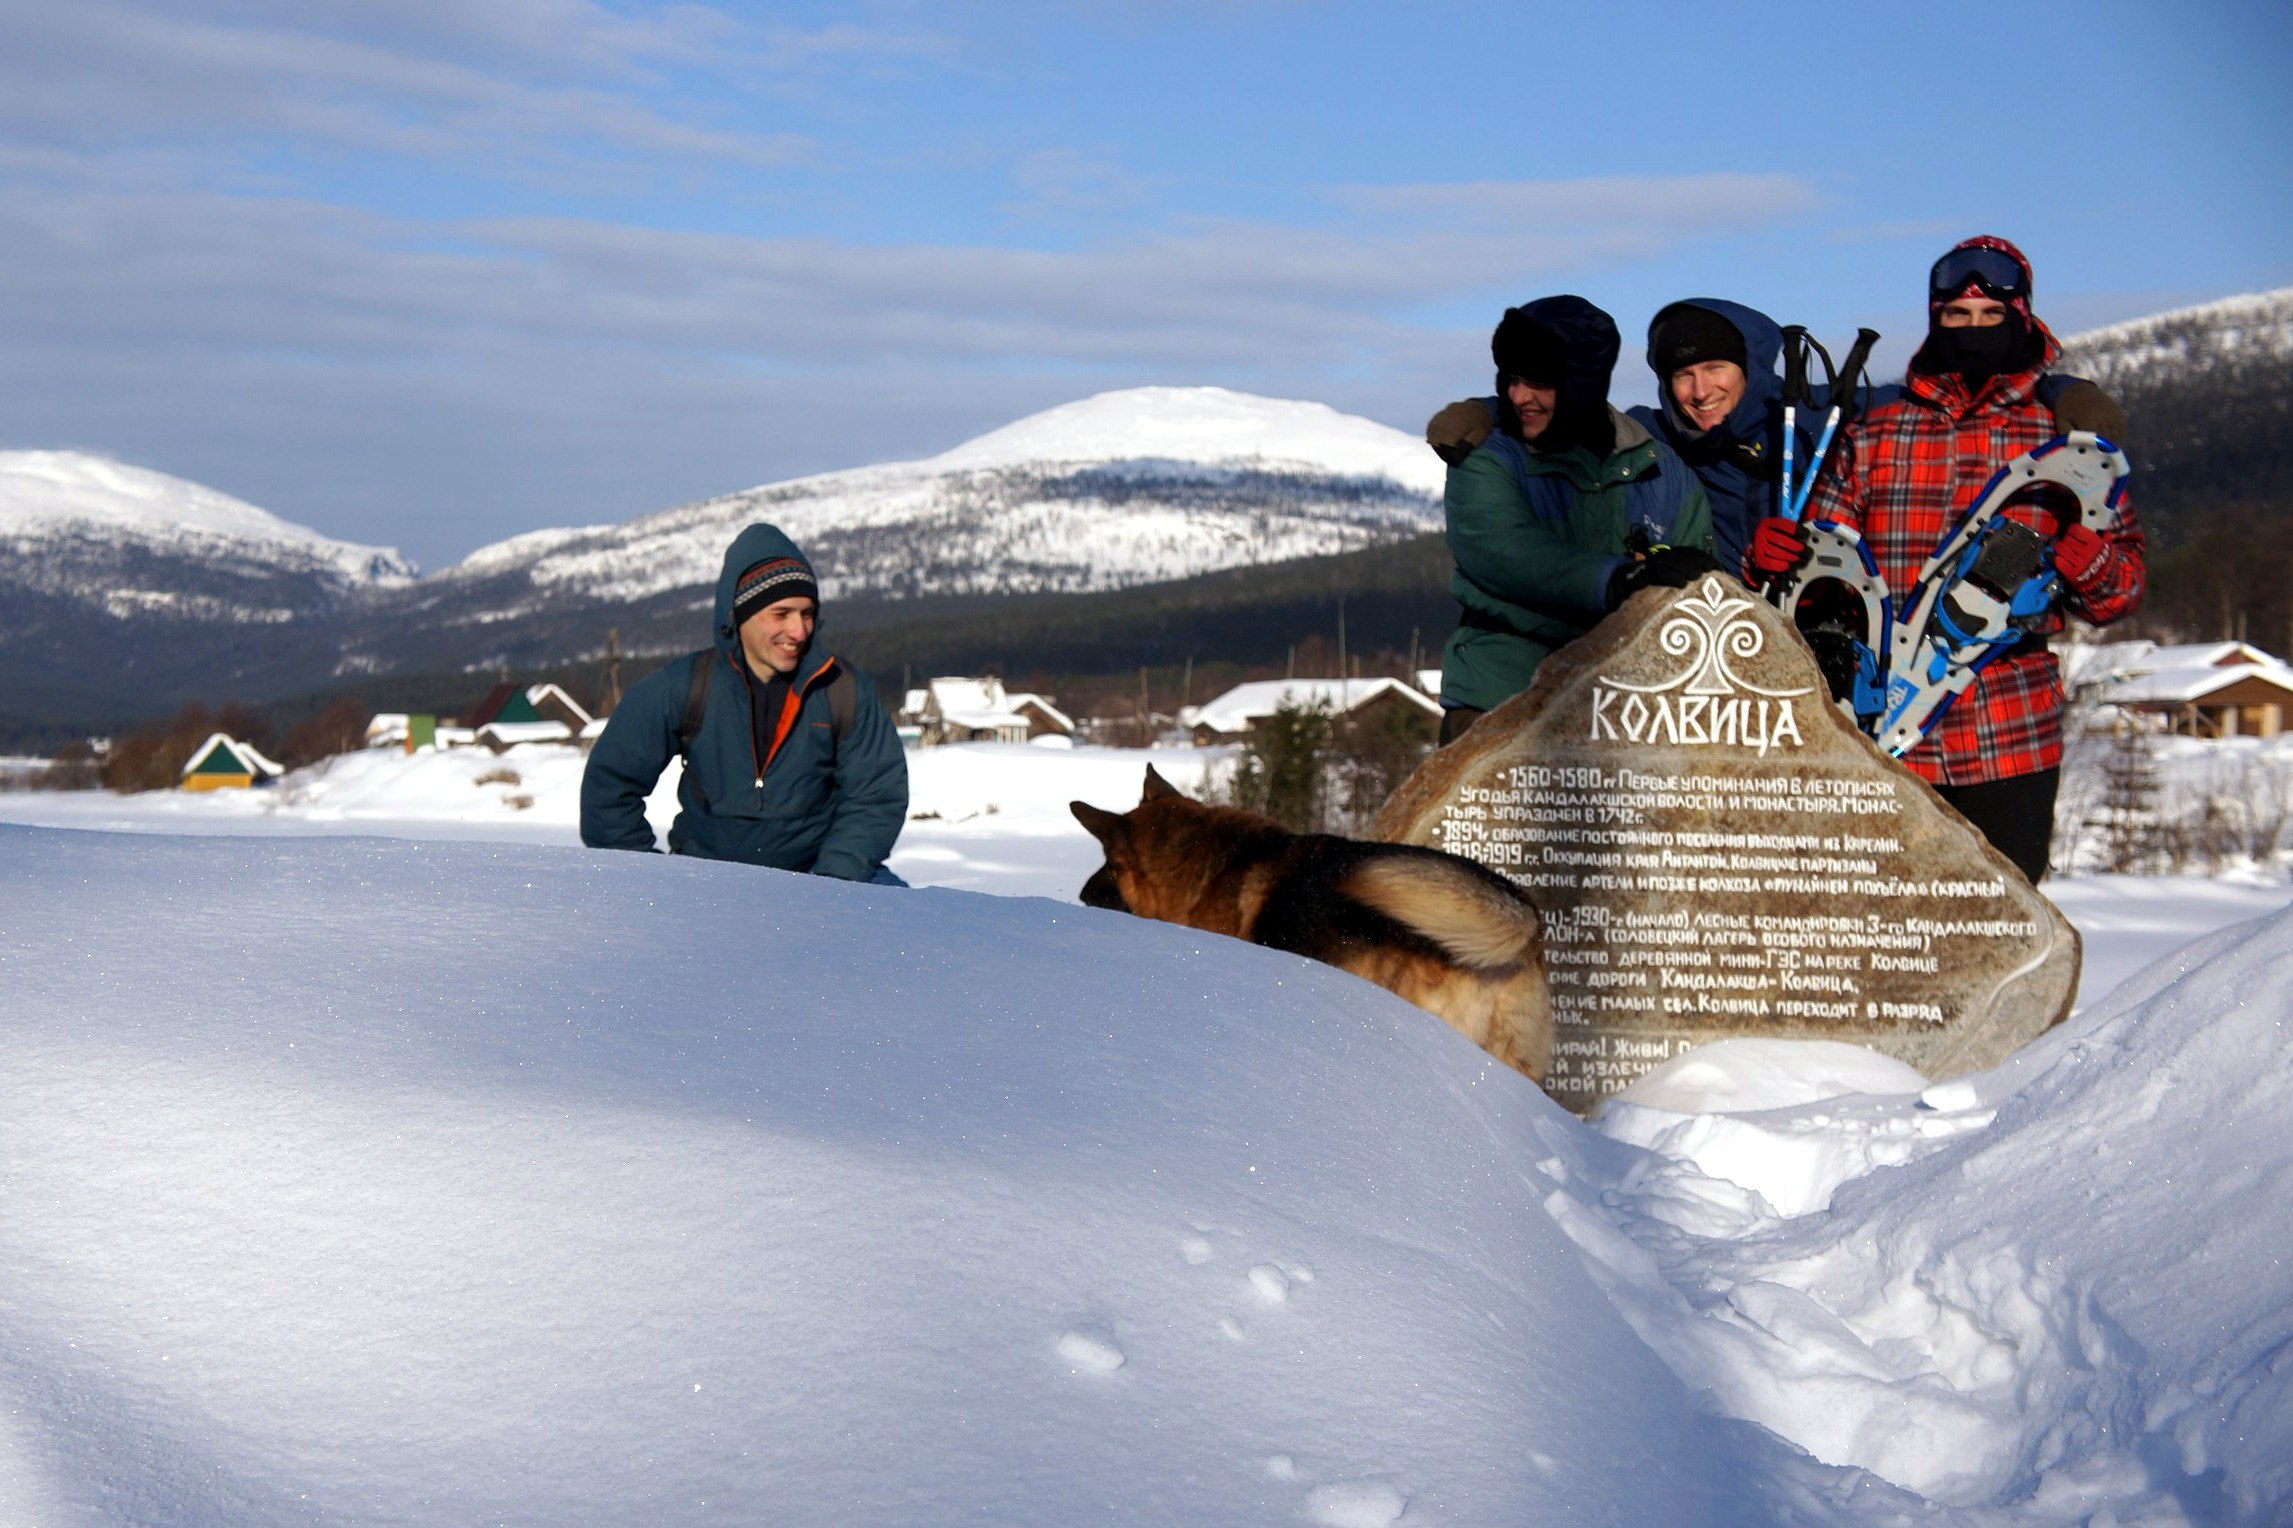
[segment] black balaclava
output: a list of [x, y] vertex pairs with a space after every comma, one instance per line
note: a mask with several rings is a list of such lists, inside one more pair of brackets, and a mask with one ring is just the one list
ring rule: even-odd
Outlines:
[[2019, 315], [2010, 310], [2002, 323], [1988, 326], [1943, 327], [1939, 323], [1931, 329], [1922, 353], [1920, 369], [1933, 373], [1958, 373], [1970, 393], [1978, 392], [1992, 376], [2024, 370], [2038, 361], [2039, 341]]
[[[2039, 364], [2045, 345], [2032, 320], [2033, 272], [2028, 258], [2010, 241], [1986, 235], [1961, 241], [1950, 253], [1976, 248], [1990, 249], [2011, 259], [2020, 271], [2019, 292], [1998, 292], [1971, 281], [1955, 291], [1939, 291], [1929, 284], [1929, 335], [1909, 368], [1920, 373], [1959, 375], [1970, 394], [1978, 393], [1993, 376], [2021, 371]], [[1950, 300], [1971, 296], [1993, 296], [2007, 305], [2002, 323], [1994, 326], [1946, 328], [1940, 324], [1940, 311]]]

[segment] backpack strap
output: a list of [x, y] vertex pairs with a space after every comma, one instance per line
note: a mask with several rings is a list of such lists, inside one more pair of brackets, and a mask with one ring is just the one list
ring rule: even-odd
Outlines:
[[834, 675], [827, 689], [832, 725], [832, 734], [839, 746], [850, 733], [856, 713], [857, 685], [852, 669], [839, 663], [838, 672]]
[[691, 748], [703, 720], [716, 655], [713, 649], [704, 649], [692, 655], [692, 664], [685, 703], [676, 734], [676, 754], [684, 763], [686, 776], [705, 807], [705, 794], [690, 767]]

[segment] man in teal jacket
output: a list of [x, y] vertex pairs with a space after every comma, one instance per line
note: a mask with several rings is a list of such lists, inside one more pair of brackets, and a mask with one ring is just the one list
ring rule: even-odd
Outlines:
[[1704, 489], [1677, 455], [1606, 401], [1620, 340], [1612, 318], [1582, 298], [1564, 294], [1508, 310], [1491, 341], [1498, 377], [1498, 428], [1449, 470], [1445, 494], [1447, 539], [1456, 565], [1450, 588], [1461, 605], [1460, 623], [1444, 652], [1442, 742], [1453, 739], [1482, 714], [1527, 687], [1546, 654], [1584, 633], [1641, 587], [1684, 586], [1701, 573], [1715, 572], [1711, 510]]
[[741, 532], [726, 554], [716, 591], [713, 647], [672, 662], [629, 689], [589, 756], [581, 793], [581, 834], [588, 847], [652, 851], [657, 847], [643, 805], [671, 757], [687, 757], [669, 851], [858, 881], [901, 884], [884, 866], [905, 820], [909, 792], [903, 747], [872, 686], [846, 664], [813, 645], [819, 607], [817, 581], [809, 562], [777, 527], [759, 522]]

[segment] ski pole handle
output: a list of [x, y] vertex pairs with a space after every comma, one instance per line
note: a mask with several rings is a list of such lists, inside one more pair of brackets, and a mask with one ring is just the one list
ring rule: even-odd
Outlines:
[[1860, 385], [1862, 372], [1866, 369], [1873, 349], [1881, 336], [1878, 331], [1865, 327], [1858, 329], [1857, 337], [1842, 361], [1836, 385], [1835, 404], [1844, 409], [1853, 407], [1855, 390]]
[[[1786, 517], [1796, 522], [1803, 518], [1817, 478], [1825, 465], [1839, 425], [1854, 401], [1854, 394], [1873, 348], [1881, 336], [1876, 330], [1859, 328], [1856, 339], [1846, 354], [1832, 383], [1832, 402], [1823, 428], [1811, 454], [1804, 481], [1799, 484], [1796, 498], [1786, 504]], [[1787, 425], [1786, 453], [1792, 448]]]

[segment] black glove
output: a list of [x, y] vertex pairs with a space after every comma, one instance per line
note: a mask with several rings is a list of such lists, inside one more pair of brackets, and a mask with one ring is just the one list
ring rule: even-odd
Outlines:
[[1682, 588], [1703, 575], [1724, 572], [1723, 566], [1711, 554], [1695, 548], [1667, 546], [1656, 549], [1640, 560], [1623, 562], [1612, 574], [1607, 591], [1607, 606], [1613, 612], [1640, 589], [1655, 587]]

